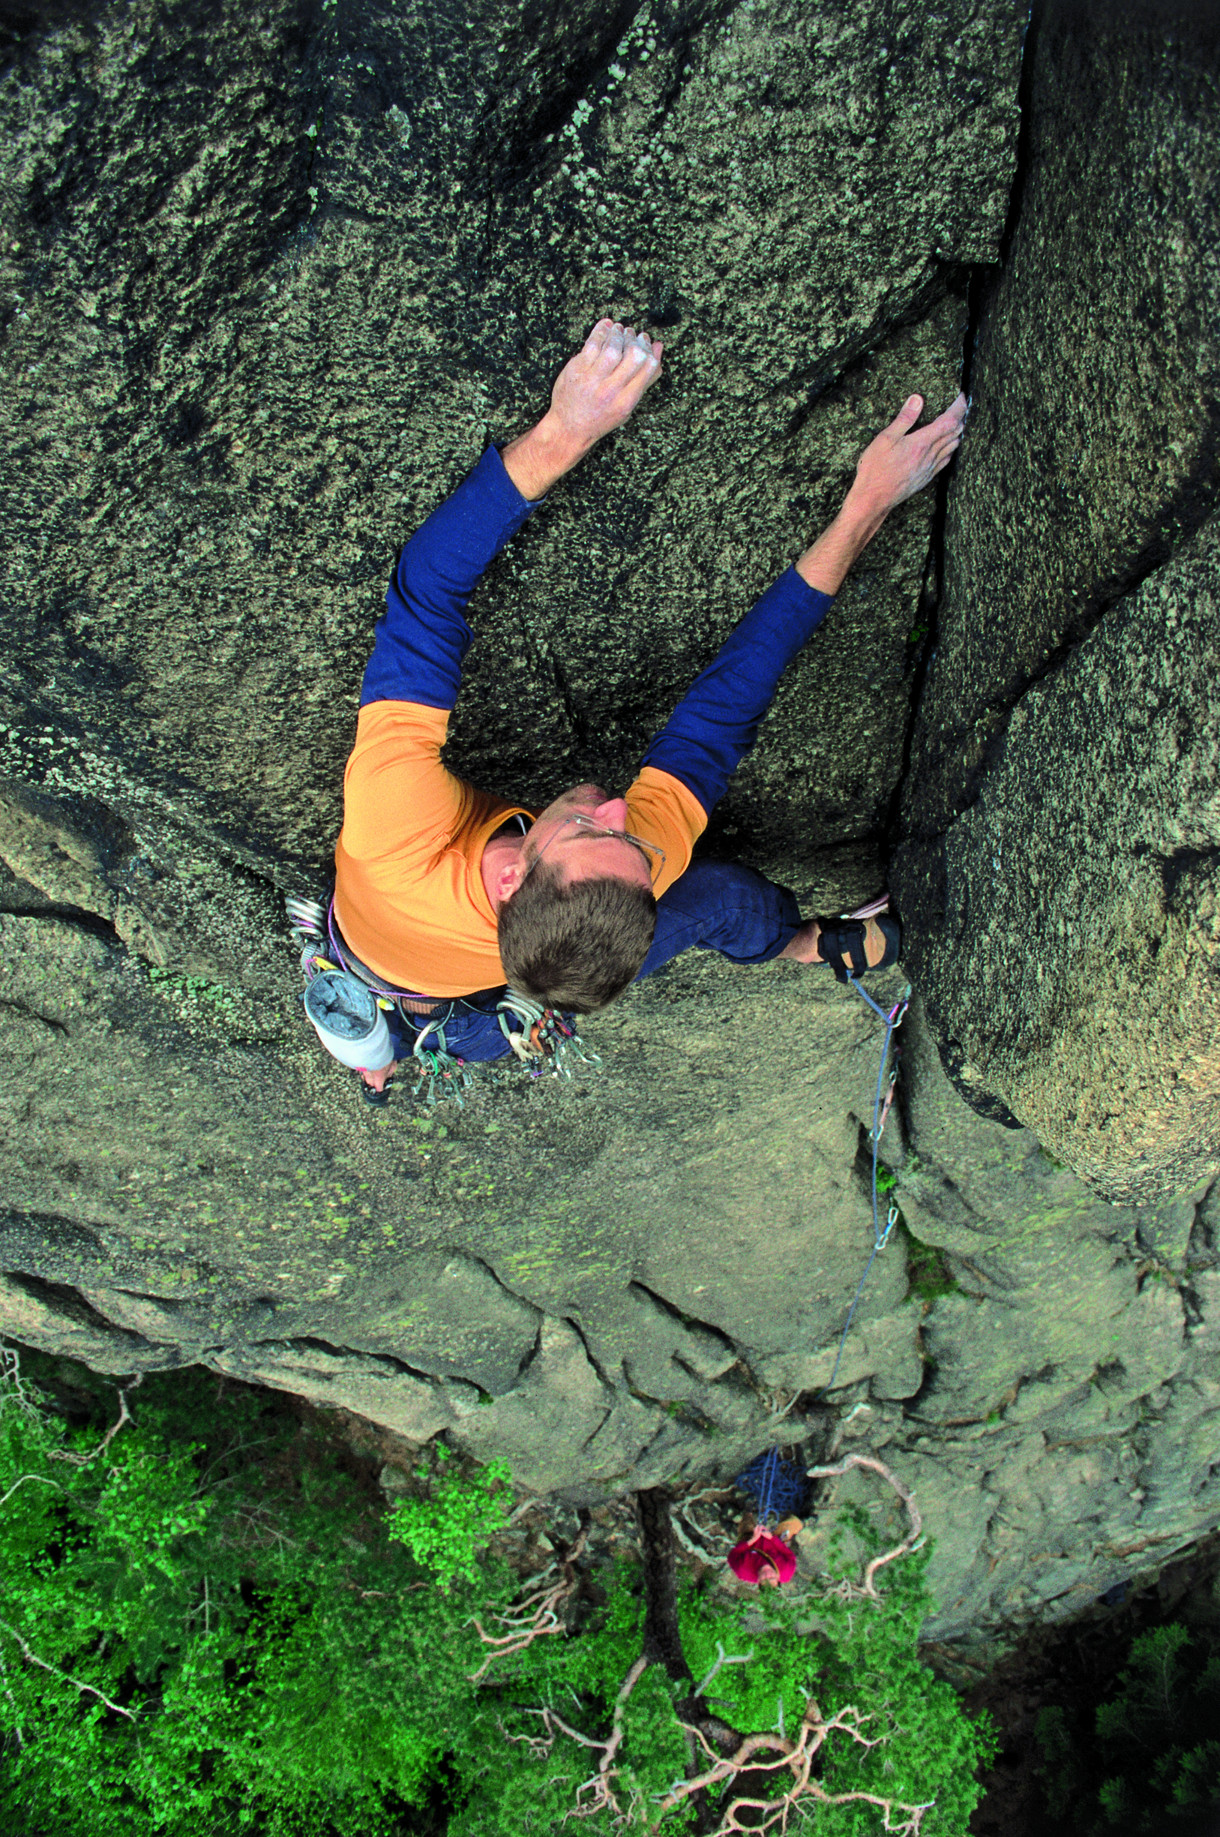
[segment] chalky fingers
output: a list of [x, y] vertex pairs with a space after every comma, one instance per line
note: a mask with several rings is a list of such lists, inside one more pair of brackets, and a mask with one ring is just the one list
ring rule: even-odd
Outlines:
[[593, 374], [600, 379], [605, 379], [612, 375], [622, 359], [624, 346], [624, 326], [614, 321], [605, 333], [600, 350], [593, 363]]
[[597, 358], [603, 350], [606, 339], [613, 327], [613, 321], [607, 317], [597, 322], [589, 334], [580, 354], [582, 359], [591, 362]]

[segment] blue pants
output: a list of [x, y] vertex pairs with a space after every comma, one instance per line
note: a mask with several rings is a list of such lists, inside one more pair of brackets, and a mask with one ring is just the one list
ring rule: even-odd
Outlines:
[[[743, 865], [703, 860], [694, 862], [659, 901], [654, 939], [636, 980], [652, 974], [672, 958], [692, 947], [715, 951], [738, 964], [762, 963], [776, 957], [800, 927], [801, 919], [794, 895]], [[496, 994], [455, 1001], [444, 1023], [445, 1050], [468, 1062], [496, 1060], [509, 1053], [495, 1013]], [[390, 1029], [398, 1057], [411, 1058], [415, 1034], [398, 1015], [389, 1015]]]

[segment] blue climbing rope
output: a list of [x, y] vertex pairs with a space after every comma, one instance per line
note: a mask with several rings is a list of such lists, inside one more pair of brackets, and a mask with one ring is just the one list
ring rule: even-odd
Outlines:
[[876, 1259], [889, 1242], [898, 1219], [898, 1207], [892, 1200], [889, 1205], [885, 1225], [881, 1224], [878, 1185], [878, 1167], [879, 1145], [891, 1104], [897, 1076], [896, 1057], [887, 1088], [886, 1076], [893, 1036], [908, 1011], [911, 994], [909, 986], [888, 1014], [860, 985], [856, 978], [848, 976], [847, 981], [883, 1023], [885, 1029], [874, 1101], [871, 1132], [871, 1186], [873, 1237], [872, 1250], [850, 1306], [829, 1380], [821, 1389], [825, 1393], [833, 1388], [855, 1312]]
[[772, 1447], [755, 1458], [734, 1480], [734, 1484], [755, 1501], [757, 1522], [764, 1526], [772, 1515], [777, 1517], [782, 1513], [798, 1513], [802, 1510], [808, 1488], [807, 1477], [802, 1468], [782, 1459], [777, 1448]]

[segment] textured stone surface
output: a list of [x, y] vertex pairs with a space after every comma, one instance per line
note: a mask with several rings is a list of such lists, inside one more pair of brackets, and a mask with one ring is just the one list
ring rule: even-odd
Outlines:
[[974, 804], [955, 821], [943, 843], [944, 917], [916, 947], [919, 979], [950, 1047], [960, 1082], [996, 1094], [1044, 1143], [1105, 1195], [1144, 1201], [1182, 1191], [1220, 1170], [1220, 527], [1206, 527], [1106, 618], [1058, 668], [1024, 695]]
[[[1102, 1203], [1027, 1134], [982, 1117], [964, 1106], [937, 1063], [934, 1045], [917, 1013], [906, 1049], [910, 1131], [896, 1191], [904, 1217], [924, 1242], [946, 1246], [945, 1265], [955, 1287], [925, 1303], [919, 1329], [926, 1375], [917, 1396], [888, 1404], [877, 1381], [843, 1396], [838, 1452], [872, 1450], [916, 1490], [934, 1548], [929, 1577], [939, 1603], [926, 1637], [958, 1641], [1034, 1619], [1068, 1617], [1123, 1580], [1152, 1571], [1214, 1525], [1220, 1504], [1215, 1452], [1220, 1445], [1220, 1386], [1215, 1367], [1220, 1275], [1220, 1184], [1153, 1208]], [[873, 1478], [853, 1474], [828, 1484], [805, 1542], [804, 1561], [816, 1568], [842, 1505], [862, 1504], [886, 1531], [898, 1527], [891, 1494]]]
[[[482, 781], [540, 799], [577, 775], [622, 780], [652, 730], [733, 621], [832, 509], [863, 438], [916, 386], [939, 407], [960, 378], [968, 263], [995, 258], [1015, 160], [1019, 7], [957, 5], [950, 23], [866, 7], [806, 9], [775, 2], [728, 11], [436, 10], [157, 7], [78, 14], [19, 46], [3, 80], [4, 435], [8, 452], [2, 796], [10, 1134], [5, 1317], [14, 1333], [71, 1343], [104, 1367], [198, 1360], [361, 1409], [419, 1437], [461, 1422], [473, 1445], [508, 1447], [526, 1484], [610, 1484], [699, 1462], [714, 1437], [748, 1453], [776, 1393], [822, 1367], [869, 1242], [858, 1149], [874, 1048], [868, 1023], [840, 993], [781, 968], [751, 976], [682, 965], [597, 1025], [606, 1077], [565, 1090], [492, 1076], [460, 1118], [366, 1113], [296, 1017], [276, 893], [321, 869], [334, 836], [356, 687], [395, 546], [492, 439], [518, 431], [582, 329], [607, 308], [653, 324], [669, 342], [668, 378], [634, 426], [554, 496], [484, 584], [453, 757]], [[898, 776], [935, 503], [924, 497], [893, 520], [785, 692], [721, 822], [733, 845], [828, 904], [874, 890], [881, 820]], [[908, 1391], [919, 1381], [900, 1255], [874, 1282], [844, 1369]]]
[[[450, 19], [427, 7], [258, 11], [144, 3], [43, 37], [0, 86], [6, 150], [0, 180], [4, 443], [14, 462], [6, 505], [7, 653], [56, 736], [75, 726], [178, 813], [194, 788], [212, 824], [267, 861], [323, 862], [336, 826], [356, 688], [395, 548], [482, 450], [543, 407], [554, 371], [602, 310], [649, 318], [670, 343], [669, 375], [633, 428], [559, 491], [486, 583], [454, 757], [488, 784], [543, 798], [577, 775], [622, 779], [681, 688], [834, 504], [863, 438], [916, 386], [941, 406], [958, 387], [965, 263], [995, 258], [1013, 166], [1021, 9], [1005, 0], [952, 7], [952, 27], [898, 9], [747, 5], [722, 17], [695, 7], [635, 16], [482, 4]], [[811, 880], [818, 851], [859, 849], [888, 802], [900, 764], [910, 654], [933, 505], [925, 498], [895, 519], [844, 598], [817, 656], [803, 661], [725, 824]], [[55, 775], [40, 736], [11, 768], [27, 784]], [[147, 827], [100, 786], [94, 794], [156, 852]]]
[[[239, 993], [149, 968], [105, 930], [46, 910], [2, 916], [7, 1052], [3, 1065], [7, 1209], [0, 1227], [3, 1329], [32, 1343], [56, 1344], [104, 1370], [154, 1368], [194, 1361], [361, 1411], [417, 1440], [448, 1427], [479, 1451], [506, 1450], [525, 1485], [601, 1490], [747, 1458], [780, 1397], [806, 1384], [791, 1349], [830, 1344], [868, 1252], [868, 1198], [856, 1161], [878, 1040], [860, 1005], [825, 979], [782, 964], [742, 973], [718, 962], [682, 961], [589, 1029], [607, 1058], [604, 1073], [563, 1086], [494, 1070], [472, 1091], [466, 1108], [369, 1110], [299, 1029], [243, 1039], [226, 1007]], [[905, 1265], [898, 1251], [876, 1273], [843, 1370], [916, 1389], [915, 1314], [901, 1312]]]
[[1037, 25], [1026, 119], [1027, 143], [1011, 247], [983, 311], [972, 366], [972, 410], [966, 449], [948, 496], [944, 592], [937, 613], [937, 652], [923, 698], [905, 801], [909, 823], [919, 832], [936, 832], [976, 794], [990, 747], [1029, 683], [1045, 674], [1140, 580], [1167, 558], [1215, 509], [1220, 470], [1220, 224], [1211, 155], [1220, 126], [1220, 29], [1210, 8], [1164, 2], [1113, 6], [1108, 0], [1048, 0]]
[[911, 932], [910, 969], [924, 996], [945, 1061], [970, 1102], [1017, 1118], [1104, 1194], [1148, 1201], [1189, 1187], [1220, 1167], [1220, 1012], [1215, 875], [1220, 823], [1213, 784], [1220, 745], [1214, 517], [1220, 502], [1220, 223], [1210, 151], [1220, 130], [1220, 28], [1209, 9], [1163, 5], [1127, 8], [1051, 1], [1040, 21], [1032, 70], [1025, 171], [1011, 248], [982, 320], [972, 372], [973, 420], [946, 512], [944, 593], [937, 612], [937, 647], [920, 706], [903, 802], [907, 836], [893, 875]]

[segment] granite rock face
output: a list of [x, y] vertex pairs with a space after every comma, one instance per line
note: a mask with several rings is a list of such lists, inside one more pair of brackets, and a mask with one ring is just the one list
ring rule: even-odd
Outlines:
[[[481, 782], [542, 800], [578, 775], [623, 780], [680, 691], [759, 591], [792, 559], [836, 503], [862, 442], [917, 387], [939, 409], [959, 386], [968, 264], [995, 259], [1013, 170], [1022, 10], [1010, 0], [956, 6], [934, 22], [900, 8], [662, 7], [654, 14], [482, 4], [442, 18], [433, 7], [163, 7], [146, 3], [32, 41], [3, 82], [4, 440], [15, 465], [7, 509], [8, 647], [27, 693], [59, 728], [77, 727], [179, 808], [198, 789], [213, 825], [269, 861], [324, 862], [336, 829], [355, 692], [396, 548], [487, 444], [518, 432], [544, 407], [555, 372], [602, 311], [650, 323], [669, 344], [668, 376], [635, 424], [557, 492], [485, 583], [454, 755]], [[899, 769], [933, 503], [923, 498], [893, 521], [843, 600], [824, 645], [795, 669], [769, 739], [721, 816], [738, 838], [812, 878], [811, 859], [868, 853]], [[38, 751], [13, 765], [25, 783], [37, 775]]]
[[[195, 1362], [360, 1412], [418, 1444], [439, 1433], [481, 1458], [506, 1455], [523, 1487], [589, 1501], [646, 1484], [730, 1474], [775, 1436], [866, 1437], [917, 1481], [936, 1548], [941, 1633], [1069, 1606], [1216, 1521], [1210, 1478], [1216, 1207], [1203, 1166], [1134, 1114], [1143, 1085], [1122, 1083], [1124, 1165], [1174, 1170], [1121, 1184], [1101, 1151], [1088, 1161], [1062, 1118], [1098, 1087], [1053, 1048], [1078, 984], [1048, 989], [1041, 1058], [1020, 1059], [1011, 1003], [969, 1049], [1034, 1123], [1039, 1136], [978, 1117], [944, 1075], [949, 978], [981, 958], [945, 949], [927, 890], [962, 821], [1010, 823], [1002, 858], [1038, 838], [1041, 758], [1060, 747], [1065, 793], [1081, 796], [1102, 674], [1169, 695], [1152, 600], [1194, 650], [1199, 707], [1207, 702], [1204, 520], [1191, 497], [1158, 575], [1138, 585], [1145, 498], [1097, 533], [1111, 596], [1068, 634], [1079, 724], [1051, 716], [1052, 670], [1008, 735], [1003, 797], [964, 785], [933, 808], [933, 726], [1024, 695], [1033, 640], [1015, 586], [992, 677], [952, 660], [985, 512], [917, 497], [886, 527], [783, 692], [709, 839], [791, 883], [811, 910], [845, 906], [880, 884], [932, 616], [941, 634], [912, 756], [904, 898], [927, 919], [902, 1081], [883, 1149], [906, 1225], [874, 1263], [827, 1399], [845, 1319], [873, 1245], [867, 1148], [881, 1030], [857, 997], [816, 972], [684, 957], [586, 1027], [604, 1065], [565, 1082], [487, 1070], [460, 1109], [397, 1096], [379, 1115], [317, 1047], [299, 1012], [281, 895], [320, 887], [336, 828], [358, 683], [395, 549], [485, 447], [524, 428], [575, 340], [606, 310], [665, 336], [668, 376], [627, 429], [558, 489], [484, 581], [451, 757], [472, 778], [530, 801], [589, 775], [617, 783], [731, 624], [833, 510], [861, 444], [915, 388], [938, 410], [958, 389], [976, 295], [1012, 210], [1024, 9], [998, 0], [951, 0], [934, 15], [899, 5], [563, 8], [145, 4], [73, 11], [0, 46], [5, 581], [0, 750], [0, 1114], [6, 1174], [0, 1229], [0, 1329], [116, 1373]], [[1112, 924], [1101, 864], [1122, 851], [1133, 927], [1126, 1028], [1184, 964], [1163, 1043], [1148, 1033], [1148, 1078], [1199, 1024], [1202, 890], [1158, 930], [1153, 891], [1166, 850], [1203, 888], [1207, 757], [1201, 720], [1174, 752], [1128, 722], [1111, 773], [1138, 768], [1143, 794], [1095, 796], [1096, 837], [1069, 841], [1095, 967]], [[980, 873], [984, 841], [962, 829], [961, 876]], [[1025, 920], [1016, 885], [996, 911], [1011, 937]], [[1199, 478], [1201, 433], [1165, 479]], [[969, 438], [988, 479], [1006, 462], [979, 432]], [[974, 365], [997, 368], [994, 303]], [[1207, 1084], [1178, 1093], [1179, 1135]], [[1022, 181], [1030, 210], [1049, 140]], [[1168, 108], [1136, 80], [1133, 112]]]
[[920, 981], [951, 1039], [959, 1081], [997, 1092], [1049, 1150], [1071, 1164], [1095, 1189], [1116, 1199], [1144, 1201], [1184, 1191], [1220, 1169], [1220, 526], [1217, 519], [1114, 608], [1055, 671], [1030, 688], [1016, 708], [975, 802], [955, 820], [941, 846], [946, 889], [943, 923], [919, 943]]
[[1220, 743], [1214, 524], [1220, 504], [1220, 211], [1210, 150], [1220, 129], [1220, 28], [1209, 9], [1050, 3], [1040, 19], [1032, 61], [1024, 174], [1010, 250], [982, 320], [972, 367], [973, 413], [964, 461], [947, 497], [944, 594], [938, 607], [936, 653], [920, 704], [903, 802], [907, 839], [894, 874], [911, 932], [910, 970], [924, 995], [945, 1063], [972, 1104], [1017, 1118], [1104, 1195], [1150, 1202], [1212, 1176], [1220, 1166], [1220, 1005], [1215, 876], [1220, 830], [1214, 780]]
[[[927, 1376], [917, 1397], [902, 1405], [884, 1404], [873, 1385], [868, 1410], [843, 1425], [844, 1448], [872, 1444], [937, 1509], [931, 1577], [940, 1605], [928, 1636], [962, 1641], [991, 1626], [1070, 1616], [1116, 1584], [1154, 1569], [1214, 1525], [1220, 1505], [1215, 1467], [1220, 1411], [1214, 1349], [1220, 1296], [1220, 1184], [1202, 1185], [1154, 1206], [1101, 1202], [1027, 1133], [978, 1115], [964, 1105], [942, 1070], [922, 1009], [917, 1007], [907, 1048], [906, 1157], [896, 1168], [902, 1213], [916, 1239], [943, 1252], [935, 1294], [925, 1294], [921, 1341]], [[876, 1487], [839, 1483], [838, 1496], [878, 1506]]]

